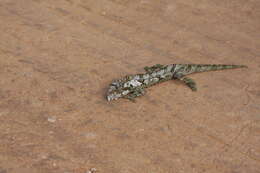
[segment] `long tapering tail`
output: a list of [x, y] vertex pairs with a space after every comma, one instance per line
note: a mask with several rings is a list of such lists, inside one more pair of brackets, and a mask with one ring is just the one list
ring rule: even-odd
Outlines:
[[177, 65], [180, 70], [185, 75], [193, 73], [201, 72], [212, 71], [228, 69], [243, 68], [247, 68], [247, 66], [243, 65], [231, 65], [215, 64], [179, 64]]
[[195, 65], [196, 69], [195, 67], [195, 72], [213, 71], [218, 70], [230, 69], [241, 68], [247, 68], [247, 66], [243, 65], [230, 65], [214, 64], [208, 64], [202, 65], [204, 64], [202, 64]]

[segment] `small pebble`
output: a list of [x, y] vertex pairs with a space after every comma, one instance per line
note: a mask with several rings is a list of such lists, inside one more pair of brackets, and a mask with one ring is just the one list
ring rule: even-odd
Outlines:
[[56, 117], [48, 117], [48, 119], [47, 120], [52, 123], [56, 122]]
[[98, 170], [95, 168], [91, 168], [90, 170], [85, 173], [94, 173]]
[[93, 139], [97, 137], [97, 134], [95, 133], [90, 132], [88, 133], [84, 133], [83, 136], [89, 139]]

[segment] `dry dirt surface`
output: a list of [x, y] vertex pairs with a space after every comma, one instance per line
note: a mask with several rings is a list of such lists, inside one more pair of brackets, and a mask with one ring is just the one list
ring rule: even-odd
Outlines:
[[[254, 0], [122, 0], [0, 0], [0, 173], [204, 173], [260, 173], [260, 19], [260, 0]], [[146, 95], [137, 99], [135, 103], [122, 99], [111, 102], [106, 102], [105, 93], [110, 82], [125, 75], [144, 72], [143, 67], [153, 65], [158, 63], [163, 64], [179, 63], [216, 64], [241, 64], [248, 65], [249, 69], [239, 69], [195, 74], [190, 76], [197, 82], [198, 92], [193, 92], [182, 84], [175, 81], [169, 81], [148, 89]]]

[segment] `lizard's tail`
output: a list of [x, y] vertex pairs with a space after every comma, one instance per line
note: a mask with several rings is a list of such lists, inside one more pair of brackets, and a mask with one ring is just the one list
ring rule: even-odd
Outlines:
[[214, 64], [202, 64], [188, 65], [187, 63], [187, 71], [190, 71], [189, 75], [191, 73], [201, 72], [212, 71], [221, 70], [228, 69], [243, 68], [247, 68], [247, 66], [243, 65], [230, 65]]

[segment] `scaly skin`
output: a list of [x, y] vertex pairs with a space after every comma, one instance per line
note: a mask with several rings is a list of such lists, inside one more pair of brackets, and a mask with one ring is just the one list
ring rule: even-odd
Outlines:
[[185, 76], [193, 73], [211, 71], [228, 69], [241, 68], [248, 68], [244, 65], [226, 65], [216, 64], [218, 65], [212, 64], [179, 64], [163, 65], [157, 64], [150, 67], [144, 67], [146, 73], [142, 74], [130, 75], [123, 77], [122, 79], [116, 80], [110, 84], [107, 94], [107, 101], [115, 100], [119, 98], [125, 98], [129, 99], [133, 101], [136, 97], [141, 96], [145, 94], [145, 88], [149, 87], [156, 84], [173, 79], [181, 81], [194, 91], [198, 90], [197, 89], [196, 84], [191, 78]]

